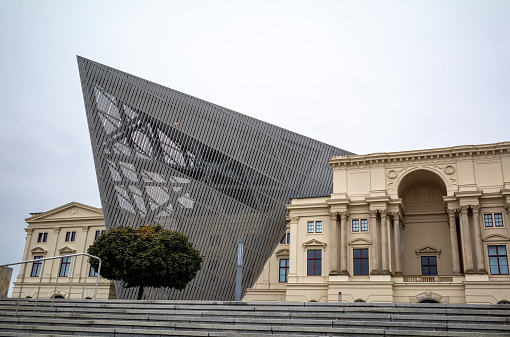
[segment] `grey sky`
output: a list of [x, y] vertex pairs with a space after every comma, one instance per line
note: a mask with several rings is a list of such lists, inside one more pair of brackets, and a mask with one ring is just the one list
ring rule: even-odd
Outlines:
[[73, 200], [101, 208], [76, 61], [76, 54], [359, 154], [509, 141], [510, 116], [510, 1], [416, 1], [277, 1], [39, 1], [1, 0], [0, 5], [0, 87], [2, 130], [0, 134], [1, 182], [0, 196], [1, 208], [0, 264], [20, 260], [23, 252], [25, 219], [32, 212], [49, 210]]

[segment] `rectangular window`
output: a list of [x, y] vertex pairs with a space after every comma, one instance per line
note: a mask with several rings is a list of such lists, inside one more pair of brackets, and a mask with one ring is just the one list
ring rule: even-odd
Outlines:
[[290, 233], [287, 233], [287, 244], [290, 244]]
[[356, 275], [369, 275], [369, 267], [368, 248], [364, 248], [366, 249], [353, 249], [353, 274]]
[[38, 234], [38, 238], [37, 242], [39, 243], [43, 242], [47, 242], [47, 238], [48, 234], [47, 232], [45, 233], [40, 233]]
[[437, 261], [436, 256], [421, 256], [421, 261], [422, 275], [438, 275], [437, 270]]
[[320, 250], [308, 250], [307, 253], [307, 275], [310, 276], [319, 276], [321, 275], [321, 271], [322, 251]]
[[61, 258], [61, 262], [59, 272], [59, 277], [67, 277], [69, 273], [70, 264], [71, 260], [71, 257], [63, 257], [65, 258]]
[[359, 220], [352, 220], [352, 231], [354, 232], [358, 232], [359, 230]]
[[508, 275], [509, 273], [508, 262], [506, 250], [506, 246], [502, 245], [496, 246], [488, 246], [490, 273], [493, 275]]
[[89, 276], [95, 277], [96, 275], [97, 277], [97, 273], [92, 266], [90, 267]]
[[[39, 277], [40, 275], [41, 268], [42, 264], [42, 261], [34, 261], [33, 264], [30, 277]], [[42, 256], [34, 256], [34, 260], [42, 259], [44, 257]]]
[[361, 219], [361, 231], [368, 231], [368, 220], [366, 219]]
[[308, 227], [307, 232], [310, 233], [314, 233], [314, 223], [313, 221], [309, 221], [308, 223]]
[[105, 233], [105, 230], [98, 230], [95, 232], [95, 236], [94, 240], [97, 240], [99, 236]]
[[286, 240], [287, 236], [285, 233], [281, 241], [280, 240], [280, 244], [286, 244]]
[[322, 233], [322, 221], [316, 221], [315, 226], [315, 232], [318, 233]]
[[495, 213], [494, 216], [494, 221], [495, 227], [503, 227], [503, 220], [502, 213]]
[[280, 259], [279, 266], [279, 282], [284, 282], [284, 283], [288, 282], [289, 264], [289, 259]]
[[65, 241], [66, 242], [72, 241], [71, 242], [75, 241], [76, 236], [76, 232], [74, 231], [72, 232], [66, 232], [66, 236]]
[[484, 217], [485, 227], [493, 227], [492, 214], [484, 214]]

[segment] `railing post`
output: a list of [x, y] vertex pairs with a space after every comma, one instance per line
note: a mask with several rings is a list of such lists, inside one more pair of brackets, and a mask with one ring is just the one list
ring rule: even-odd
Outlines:
[[96, 283], [94, 295], [94, 302], [96, 299], [97, 292], [99, 280], [101, 267], [101, 261], [99, 258], [99, 265], [96, 278]]
[[44, 260], [42, 266], [40, 273], [40, 279], [38, 289], [36, 300], [34, 308], [34, 312], [36, 309], [39, 297], [41, 285], [44, 271], [45, 263], [46, 260]]
[[21, 296], [22, 291], [24, 283], [25, 276], [27, 263], [24, 263], [24, 268], [23, 272], [22, 281], [18, 298], [17, 302], [16, 307], [15, 317], [17, 317], [17, 314], [19, 303]]
[[53, 294], [52, 298], [51, 307], [53, 308], [54, 301], [56, 293], [58, 282], [59, 277], [62, 265], [62, 257], [60, 257], [60, 261], [59, 266], [57, 270], [57, 276], [56, 280]]
[[74, 260], [72, 274], [70, 283], [69, 288], [67, 303], [69, 303], [71, 292], [72, 285], [74, 277], [74, 273], [77, 259], [78, 259], [78, 256], [74, 256], [75, 258]]
[[85, 270], [85, 275], [83, 283], [82, 294], [81, 300], [82, 299], [84, 299], [84, 294], [87, 277], [87, 273], [88, 274], [87, 270], [90, 270], [90, 257], [87, 262], [87, 266], [89, 266], [89, 268]]

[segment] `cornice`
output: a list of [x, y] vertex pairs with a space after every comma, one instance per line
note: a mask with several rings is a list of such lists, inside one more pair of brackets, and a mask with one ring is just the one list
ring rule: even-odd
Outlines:
[[463, 159], [481, 156], [490, 155], [510, 154], [510, 142], [497, 143], [480, 145], [466, 145], [447, 148], [408, 151], [384, 153], [378, 153], [363, 155], [343, 156], [333, 157], [329, 162], [332, 167], [350, 166], [357, 165], [366, 165], [408, 162], [428, 160]]

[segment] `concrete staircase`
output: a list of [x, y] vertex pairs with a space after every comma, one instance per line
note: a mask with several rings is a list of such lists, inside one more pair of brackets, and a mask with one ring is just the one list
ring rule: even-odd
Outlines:
[[33, 299], [20, 301], [18, 308], [15, 300], [0, 300], [0, 336], [127, 336], [267, 336], [448, 336], [510, 336], [510, 305], [401, 304], [344, 303], [256, 302], [169, 301], [127, 301], [115, 300], [105, 301], [73, 300], [69, 303], [57, 299], [52, 307], [50, 301], [44, 300], [37, 303]]

